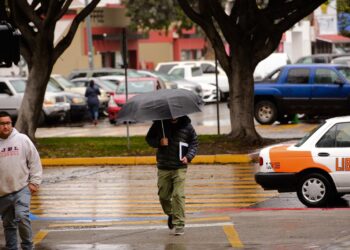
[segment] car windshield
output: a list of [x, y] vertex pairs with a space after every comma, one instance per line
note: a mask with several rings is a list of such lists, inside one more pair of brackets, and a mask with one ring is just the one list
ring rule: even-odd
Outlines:
[[346, 67], [339, 67], [338, 69], [341, 74], [349, 81], [350, 81], [350, 68]]
[[169, 82], [178, 80], [182, 80], [184, 79], [179, 76], [175, 75], [170, 75], [158, 72], [153, 72], [154, 74], [162, 80], [165, 81], [169, 81]]
[[51, 82], [51, 81], [50, 79], [47, 85], [46, 91], [49, 92], [61, 92], [62, 90], [56, 86], [55, 87], [55, 83]]
[[72, 88], [76, 86], [71, 82], [65, 78], [61, 76], [58, 76], [53, 78], [58, 82], [65, 88]]
[[26, 81], [21, 79], [18, 79], [14, 80], [10, 80], [10, 82], [13, 87], [16, 91], [18, 93], [24, 93], [26, 86]]
[[308, 133], [296, 144], [294, 145], [297, 147], [299, 147], [305, 143], [315, 132], [325, 124], [325, 122], [322, 122], [322, 123], [318, 125], [318, 126], [313, 129]]
[[[125, 71], [123, 70], [117, 70], [119, 71], [115, 71], [103, 72], [105, 73], [98, 75], [101, 76], [114, 75], [119, 76], [123, 76], [125, 75]], [[128, 69], [127, 71], [128, 77], [141, 77], [142, 75], [138, 73], [137, 72], [136, 70]]]
[[[128, 94], [140, 94], [154, 91], [155, 89], [155, 85], [153, 81], [146, 80], [144, 81], [139, 81], [131, 82], [133, 81], [128, 82]], [[125, 94], [125, 83], [123, 82], [121, 82], [116, 92], [118, 94]]]
[[101, 81], [103, 85], [107, 91], [111, 91], [114, 92], [116, 90], [117, 84], [114, 82], [107, 80], [102, 80], [101, 78]]

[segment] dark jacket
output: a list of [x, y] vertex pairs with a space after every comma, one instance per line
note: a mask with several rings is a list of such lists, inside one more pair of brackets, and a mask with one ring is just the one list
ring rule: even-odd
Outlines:
[[85, 97], [87, 97], [87, 104], [90, 106], [97, 106], [99, 105], [99, 101], [98, 96], [99, 95], [101, 94], [99, 88], [95, 85], [93, 86], [88, 86], [85, 93]]
[[179, 150], [180, 152], [180, 142], [188, 144], [188, 147], [182, 147], [183, 152], [182, 157], [186, 156], [189, 162], [195, 157], [198, 148], [198, 144], [197, 135], [191, 123], [191, 119], [186, 116], [180, 117], [177, 123], [173, 124], [168, 120], [163, 121], [165, 135], [168, 139], [168, 146], [160, 146], [160, 140], [163, 136], [161, 122], [159, 121], [155, 121], [149, 130], [147, 134], [146, 139], [147, 143], [152, 147], [157, 148], [157, 168], [165, 170], [171, 170], [181, 168], [185, 168], [188, 166], [180, 161]]

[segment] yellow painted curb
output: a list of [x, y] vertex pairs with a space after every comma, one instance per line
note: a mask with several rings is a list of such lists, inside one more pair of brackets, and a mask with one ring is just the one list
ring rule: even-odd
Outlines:
[[248, 163], [252, 161], [252, 159], [249, 155], [245, 154], [238, 154], [232, 155], [228, 154], [224, 154], [222, 155], [215, 155], [215, 163]]
[[[53, 166], [85, 166], [108, 165], [152, 165], [156, 164], [156, 156], [133, 156], [131, 157], [97, 157], [75, 158], [47, 158], [41, 159], [42, 165], [46, 167]], [[252, 158], [248, 155], [242, 154], [232, 155], [226, 154], [228, 155], [198, 155], [193, 159], [192, 164], [213, 164], [218, 163], [222, 164], [233, 163], [248, 163], [252, 161]]]

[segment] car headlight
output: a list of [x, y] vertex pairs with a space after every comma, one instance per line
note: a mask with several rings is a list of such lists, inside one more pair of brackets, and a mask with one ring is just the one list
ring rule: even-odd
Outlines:
[[71, 103], [74, 104], [84, 104], [85, 102], [85, 100], [83, 98], [79, 97], [74, 97], [71, 99]]
[[56, 98], [54, 97], [45, 97], [44, 100], [43, 106], [45, 107], [55, 105], [56, 103]]

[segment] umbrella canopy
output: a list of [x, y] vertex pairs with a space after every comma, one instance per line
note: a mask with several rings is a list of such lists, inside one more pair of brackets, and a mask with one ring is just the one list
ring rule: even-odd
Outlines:
[[131, 98], [124, 104], [122, 109], [119, 111], [117, 121], [118, 123], [127, 121], [138, 122], [150, 120], [160, 120], [176, 118], [192, 113], [199, 112], [201, 111], [200, 106], [202, 103], [202, 99], [192, 92], [184, 89], [162, 89], [156, 91], [138, 95]]

